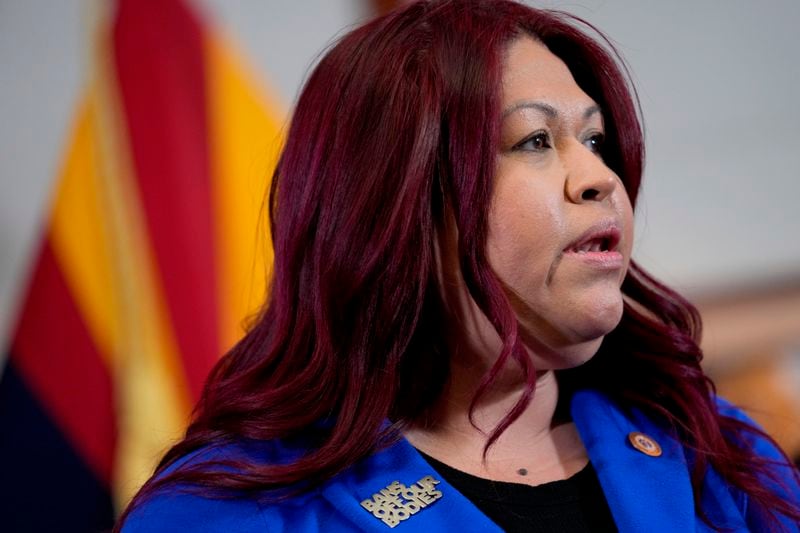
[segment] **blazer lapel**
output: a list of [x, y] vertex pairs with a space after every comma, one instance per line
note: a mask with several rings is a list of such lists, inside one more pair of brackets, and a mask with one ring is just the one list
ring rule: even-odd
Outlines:
[[[574, 394], [571, 405], [572, 416], [597, 474], [613, 516], [620, 531], [644, 531], [651, 533], [662, 531], [693, 531], [697, 529], [692, 491], [688, 470], [682, 448], [676, 440], [645, 417], [633, 414], [629, 419], [603, 395], [596, 391], [584, 390]], [[640, 436], [636, 445], [645, 451], [638, 450], [630, 440], [632, 432], [644, 434], [644, 440]], [[661, 453], [656, 457], [647, 440], [659, 445]]]
[[378, 532], [401, 531], [456, 531], [460, 533], [473, 532], [501, 532], [500, 528], [442, 478], [407, 441], [401, 439], [398, 443], [356, 464], [323, 488], [322, 493], [331, 505], [346, 516], [359, 529]]

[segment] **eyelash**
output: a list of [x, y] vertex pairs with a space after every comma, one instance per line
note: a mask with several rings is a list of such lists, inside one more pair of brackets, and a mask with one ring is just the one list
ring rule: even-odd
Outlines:
[[[605, 141], [605, 134], [598, 132], [596, 132], [587, 137], [582, 143], [593, 152], [599, 155], [603, 155], [603, 149]], [[590, 146], [587, 146], [587, 143], [594, 143]]]
[[[513, 151], [520, 151], [541, 152], [551, 147], [549, 135], [546, 131], [537, 131], [532, 134], [521, 141], [513, 147]], [[537, 140], [540, 140], [541, 146], [526, 148], [526, 145]]]
[[[542, 152], [552, 147], [548, 132], [542, 130], [535, 132], [514, 146], [511, 150], [519, 151]], [[605, 140], [605, 135], [599, 132], [595, 132], [585, 138], [582, 144], [595, 154], [602, 155], [603, 147]], [[539, 145], [526, 149], [526, 145], [536, 141]]]

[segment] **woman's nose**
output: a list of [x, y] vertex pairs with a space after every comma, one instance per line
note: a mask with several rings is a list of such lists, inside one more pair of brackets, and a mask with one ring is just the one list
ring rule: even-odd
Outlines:
[[565, 186], [567, 198], [574, 203], [583, 203], [593, 201], [601, 202], [612, 193], [619, 183], [615, 175], [596, 154], [581, 146], [580, 148], [575, 147], [571, 152], [570, 156], [571, 160], [567, 164], [568, 173]]

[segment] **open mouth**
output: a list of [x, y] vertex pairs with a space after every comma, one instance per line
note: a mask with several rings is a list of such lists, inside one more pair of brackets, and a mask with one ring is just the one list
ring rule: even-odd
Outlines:
[[615, 227], [595, 231], [589, 231], [564, 250], [568, 252], [581, 254], [590, 253], [616, 252], [620, 241], [620, 231]]

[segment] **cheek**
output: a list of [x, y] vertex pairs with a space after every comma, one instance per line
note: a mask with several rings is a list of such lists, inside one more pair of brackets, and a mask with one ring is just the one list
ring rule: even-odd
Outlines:
[[623, 233], [621, 245], [621, 250], [625, 258], [626, 264], [624, 271], [627, 271], [627, 265], [631, 258], [634, 239], [634, 219], [633, 210], [627, 194], [623, 192], [620, 199], [617, 204], [623, 226]]
[[529, 183], [514, 188], [508, 187], [496, 191], [495, 198], [489, 218], [489, 228], [487, 242], [487, 250], [489, 262], [503, 282], [512, 289], [519, 291], [530, 289], [532, 285], [543, 282], [553, 260], [555, 250], [563, 232], [563, 217], [557, 202], [547, 200], [552, 197]]

